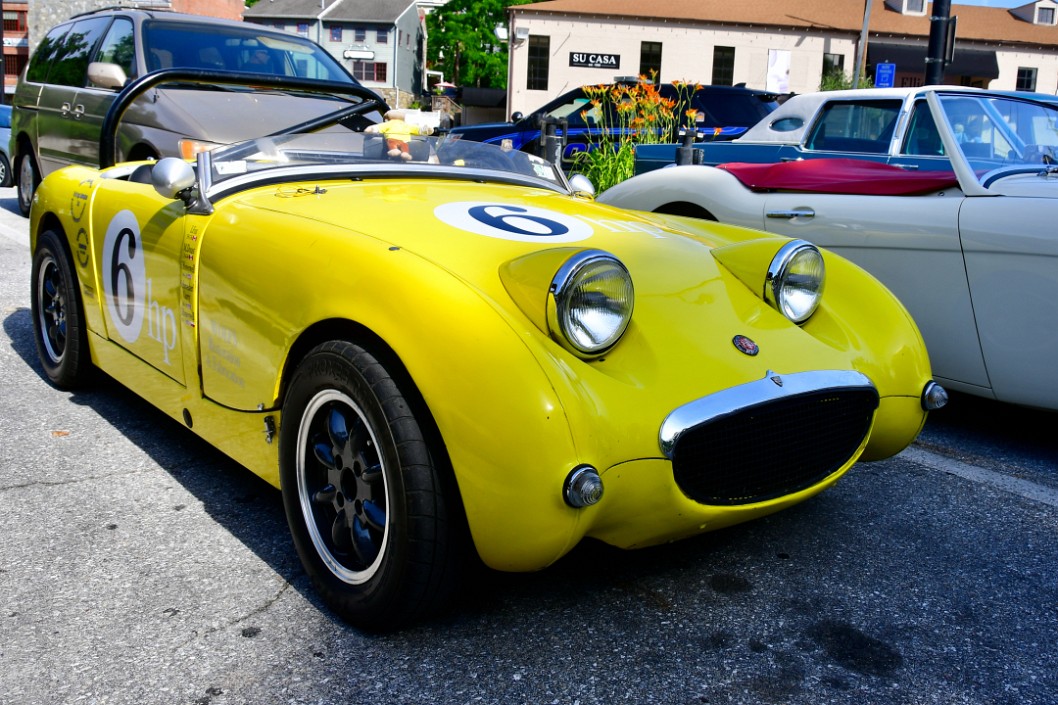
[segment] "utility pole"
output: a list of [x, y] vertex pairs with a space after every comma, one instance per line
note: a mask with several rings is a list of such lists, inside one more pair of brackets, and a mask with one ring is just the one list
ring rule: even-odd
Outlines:
[[932, 7], [931, 24], [925, 71], [925, 85], [937, 85], [943, 83], [945, 66], [948, 59], [947, 51], [949, 42], [950, 6], [950, 0], [933, 0]]
[[872, 0], [865, 0], [865, 7], [862, 28], [859, 42], [857, 48], [855, 60], [854, 71], [852, 79], [852, 88], [859, 88], [861, 74], [864, 69], [864, 60], [868, 41], [869, 31], [869, 21], [871, 13]]

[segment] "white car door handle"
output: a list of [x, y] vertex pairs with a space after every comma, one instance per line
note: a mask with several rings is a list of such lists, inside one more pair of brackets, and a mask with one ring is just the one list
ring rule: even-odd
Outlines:
[[813, 218], [815, 214], [813, 208], [803, 207], [786, 210], [774, 210], [766, 212], [766, 217], [769, 218], [791, 220], [797, 218]]
[[73, 107], [73, 113], [76, 120], [83, 116], [85, 109], [83, 104], [78, 104]]

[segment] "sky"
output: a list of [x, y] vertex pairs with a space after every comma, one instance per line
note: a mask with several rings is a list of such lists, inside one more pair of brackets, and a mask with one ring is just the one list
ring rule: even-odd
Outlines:
[[951, 0], [951, 5], [972, 5], [1005, 8], [1010, 8], [1028, 4], [1032, 0]]

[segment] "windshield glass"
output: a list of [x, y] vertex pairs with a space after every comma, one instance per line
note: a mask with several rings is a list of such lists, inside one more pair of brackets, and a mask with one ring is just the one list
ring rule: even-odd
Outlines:
[[1058, 164], [1058, 107], [996, 96], [941, 95], [941, 103], [955, 139], [973, 169], [981, 176], [996, 169], [1019, 168], [1036, 168], [1046, 165]]
[[329, 54], [316, 45], [295, 36], [285, 37], [258, 31], [248, 24], [245, 30], [202, 24], [156, 20], [144, 24], [145, 57], [150, 71], [171, 68], [215, 69], [261, 73], [350, 83], [354, 80]]
[[261, 138], [217, 149], [211, 153], [212, 183], [216, 184], [242, 175], [289, 167], [321, 166], [321, 173], [343, 174], [347, 171], [378, 171], [382, 166], [388, 175], [406, 168], [409, 174], [428, 176], [435, 171], [439, 177], [463, 174], [472, 168], [475, 172], [466, 178], [483, 179], [483, 171], [492, 172], [497, 178], [517, 176], [546, 181], [551, 186], [565, 189], [565, 182], [558, 170], [545, 160], [523, 152], [503, 149], [499, 146], [465, 140], [417, 136], [413, 136], [396, 155], [391, 155], [392, 147], [382, 135], [344, 131], [304, 133]]

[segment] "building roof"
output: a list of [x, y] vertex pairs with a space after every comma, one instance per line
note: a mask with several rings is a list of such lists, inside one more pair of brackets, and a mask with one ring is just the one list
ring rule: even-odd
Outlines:
[[[732, 2], [728, 0], [668, 0], [664, 3], [645, 3], [640, 0], [552, 0], [508, 8], [512, 14], [525, 16], [553, 14], [648, 20], [656, 22], [674, 21], [695, 24], [753, 26], [783, 29], [860, 33], [863, 25], [864, 1], [860, 0], [755, 0], [749, 2]], [[1011, 9], [953, 4], [950, 15], [957, 16], [957, 35], [959, 39], [1001, 44], [1031, 45], [1058, 48], [1058, 26], [1035, 25], [1016, 16]], [[871, 37], [903, 37], [928, 38], [930, 31], [930, 15], [905, 15], [890, 8], [886, 2], [876, 0], [872, 5], [869, 27]]]
[[392, 24], [414, 4], [414, 0], [259, 0], [255, 5], [245, 10], [244, 17], [251, 20], [270, 19], [314, 19], [321, 18], [327, 20], [353, 22], [371, 22]]

